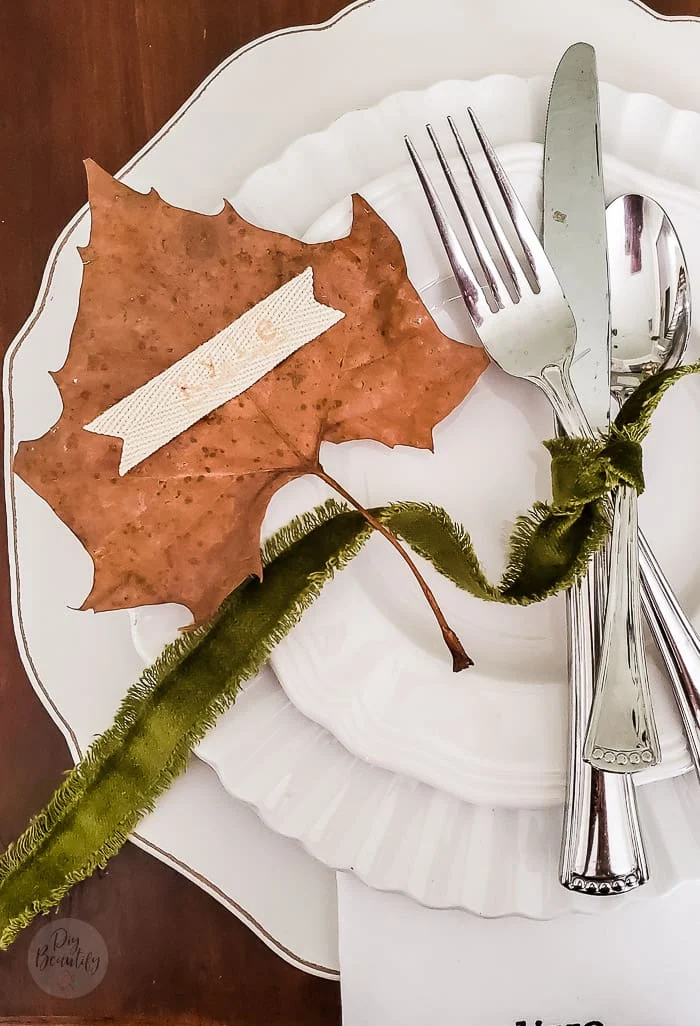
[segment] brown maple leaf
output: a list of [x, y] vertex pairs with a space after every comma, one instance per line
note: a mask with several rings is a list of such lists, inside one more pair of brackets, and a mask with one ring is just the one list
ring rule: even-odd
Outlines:
[[[432, 449], [432, 428], [462, 401], [488, 362], [482, 350], [450, 340], [438, 330], [409, 281], [400, 244], [388, 227], [363, 199], [353, 196], [353, 225], [347, 238], [312, 246], [247, 224], [227, 202], [220, 213], [210, 216], [172, 207], [152, 191], [146, 195], [133, 191], [89, 161], [86, 165], [92, 223], [90, 244], [81, 251], [84, 267], [78, 312], [66, 362], [54, 376], [63, 400], [63, 416], [41, 439], [22, 443], [15, 458], [15, 472], [47, 501], [91, 553], [95, 568], [94, 585], [82, 608], [104, 610], [165, 602], [183, 602], [200, 622], [212, 614], [226, 595], [251, 574], [261, 575], [260, 528], [270, 498], [284, 484], [301, 475], [316, 474], [329, 481], [319, 462], [320, 444], [361, 438]], [[84, 425], [197, 347], [310, 265], [313, 269], [315, 299], [345, 313], [345, 318], [281, 363], [241, 395], [222, 405], [120, 478], [121, 439], [89, 432]]]

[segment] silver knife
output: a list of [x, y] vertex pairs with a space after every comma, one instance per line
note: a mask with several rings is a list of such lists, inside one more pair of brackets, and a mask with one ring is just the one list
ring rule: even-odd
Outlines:
[[[555, 74], [550, 95], [545, 136], [543, 222], [544, 246], [578, 324], [572, 376], [579, 399], [593, 428], [608, 429], [610, 412], [610, 350], [609, 295], [604, 193], [600, 139], [598, 85], [595, 52], [587, 43], [576, 43], [565, 52]], [[564, 886], [587, 893], [611, 894], [637, 887], [649, 878], [639, 822], [632, 776], [601, 772], [583, 761], [583, 742], [592, 705], [597, 656], [602, 636], [605, 595], [598, 583], [606, 578], [599, 565], [567, 594], [568, 650], [570, 696], [569, 761], [559, 878]]]

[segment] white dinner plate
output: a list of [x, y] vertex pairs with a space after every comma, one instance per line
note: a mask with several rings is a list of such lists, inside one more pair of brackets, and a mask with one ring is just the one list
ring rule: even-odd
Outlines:
[[[247, 175], [304, 132], [318, 130], [346, 111], [369, 105], [400, 88], [418, 88], [450, 75], [479, 77], [498, 70], [523, 75], [550, 74], [561, 52], [573, 39], [585, 37], [597, 46], [603, 76], [629, 89], [649, 88], [679, 106], [693, 106], [698, 28], [655, 18], [632, 0], [561, 1], [553, 11], [550, 0], [533, 0], [525, 7], [496, 3], [472, 9], [459, 0], [359, 0], [326, 25], [284, 30], [248, 45], [221, 64], [154, 138], [118, 174], [135, 188], [156, 187], [167, 201], [207, 212], [219, 208], [222, 195], [233, 196]], [[89, 591], [91, 566], [70, 532], [60, 527], [46, 506], [15, 482], [9, 462], [18, 442], [46, 430], [61, 408], [47, 371], [61, 364], [77, 304], [79, 273], [74, 252], [87, 223], [84, 207], [64, 230], [50, 254], [35, 309], [9, 348], [4, 366], [5, 466], [13, 612], [20, 651], [32, 684], [77, 758], [94, 733], [105, 726], [140, 666], [129, 640], [127, 617], [121, 614], [80, 614], [67, 609]], [[196, 769], [174, 785], [134, 840], [205, 888], [256, 929], [271, 947], [300, 967], [328, 976], [337, 972], [335, 901], [328, 873], [306, 858], [294, 859], [269, 831], [247, 828], [242, 817], [235, 847], [244, 835], [246, 865], [227, 855], [232, 844], [213, 777]], [[227, 804], [233, 822], [238, 806]], [[659, 60], [657, 55], [671, 53], [674, 60]], [[619, 39], [635, 41], [620, 48]]]
[[[565, 619], [561, 595], [526, 609], [482, 602], [460, 591], [426, 564], [422, 568], [447, 617], [475, 658], [476, 666], [456, 676], [424, 599], [394, 552], [381, 537], [373, 537], [354, 562], [332, 580], [296, 628], [273, 651], [271, 663], [290, 698], [304, 714], [327, 728], [347, 749], [372, 764], [410, 776], [472, 803], [534, 808], [563, 800], [568, 712]], [[540, 221], [542, 149], [539, 141], [546, 105], [546, 82], [505, 76], [474, 83], [441, 83], [426, 91], [389, 97], [372, 110], [347, 114], [326, 131], [294, 143], [279, 161], [252, 176], [233, 202], [245, 216], [272, 229], [303, 233], [316, 242], [348, 233], [350, 191], [360, 190], [401, 239], [411, 279], [445, 333], [470, 338], [467, 320], [418, 183], [402, 147], [405, 131], [420, 139], [427, 121], [436, 126], [474, 106], [486, 127], [499, 126], [502, 160], [536, 224]], [[503, 565], [509, 526], [538, 497], [548, 497], [548, 456], [540, 441], [552, 435], [552, 412], [537, 389], [490, 367], [461, 406], [434, 430], [434, 452], [362, 441], [322, 446], [321, 458], [329, 471], [367, 507], [405, 498], [436, 503], [470, 531], [492, 579]], [[700, 445], [698, 382], [687, 378], [662, 405], [645, 449], [648, 486], [640, 504], [640, 519], [686, 610], [694, 616], [700, 596], [700, 570], [678, 539], [691, 537], [694, 512], [700, 505], [700, 459], [690, 456]], [[601, 85], [602, 131], [617, 155], [605, 158], [608, 199], [630, 190], [652, 195], [666, 208], [682, 234], [691, 275], [700, 267], [700, 192], [664, 177], [660, 150], [677, 169], [676, 125], [685, 116], [652, 98]], [[651, 674], [663, 756], [661, 765], [645, 773], [646, 780], [678, 775], [690, 765], [671, 689], [651, 647]], [[279, 491], [264, 526], [267, 532], [330, 494], [312, 477]], [[622, 160], [629, 154], [643, 161], [640, 139], [652, 141], [654, 174]], [[296, 204], [310, 217], [345, 196], [309, 228], [295, 219]], [[399, 160], [399, 168], [368, 182], [368, 153], [373, 168]], [[700, 174], [687, 150], [687, 176]], [[685, 436], [683, 448], [668, 441]]]
[[[526, 699], [540, 701], [530, 711], [530, 732], [552, 742], [544, 751], [542, 779], [535, 782], [522, 765], [509, 775], [502, 742], [506, 717], [500, 716], [496, 734], [479, 721], [468, 739], [485, 736], [482, 749], [461, 751], [458, 733], [451, 748], [471, 771], [472, 805], [404, 776], [385, 772], [367, 762], [365, 750], [356, 759], [326, 731], [304, 717], [283, 697], [270, 672], [249, 686], [237, 705], [199, 746], [198, 753], [215, 768], [230, 793], [253, 804], [266, 821], [285, 834], [301, 839], [308, 850], [336, 868], [352, 868], [373, 886], [402, 891], [429, 905], [466, 908], [485, 916], [512, 912], [545, 918], [575, 908], [593, 912], [590, 902], [563, 891], [556, 883], [561, 812], [535, 809], [497, 810], [493, 805], [541, 806], [561, 801], [564, 760], [547, 772], [556, 741], [563, 751], [566, 701], [563, 676], [555, 690], [540, 685], [519, 696], [509, 728], [518, 742], [527, 733], [523, 713]], [[490, 111], [509, 111], [510, 123], [500, 128], [514, 138], [538, 123], [532, 109], [546, 97], [546, 82], [510, 78], [474, 83], [442, 83], [419, 95], [389, 97], [373, 110], [350, 113], [321, 134], [299, 140], [274, 164], [253, 175], [234, 201], [253, 220], [269, 225], [269, 206], [284, 212], [284, 224], [270, 224], [301, 235], [305, 224], [295, 219], [294, 196], [305, 209], [310, 200], [302, 182], [310, 176], [314, 191], [333, 198], [338, 187], [352, 190], [362, 174], [361, 158], [370, 151], [390, 161], [391, 140], [403, 138], [406, 112], [421, 125], [489, 97]], [[465, 319], [450, 276], [430, 287], [436, 248], [430, 240], [431, 225], [412, 172], [407, 168], [362, 186], [362, 192], [397, 230], [406, 250], [413, 279], [446, 331], [462, 331]], [[386, 624], [371, 634], [377, 611], [363, 620], [365, 593], [338, 586], [330, 608], [309, 632], [309, 614], [291, 638], [302, 646], [298, 659], [288, 663], [286, 642], [272, 658], [295, 703], [301, 704], [308, 667], [318, 672], [318, 686], [335, 695], [343, 651], [336, 648], [343, 625], [333, 618], [342, 607], [352, 634], [384, 640]], [[644, 806], [653, 884], [644, 895], [662, 893], [695, 869], [687, 854], [697, 843], [693, 824], [700, 800], [687, 802], [697, 789], [692, 780], [649, 789]], [[381, 447], [358, 444], [332, 447], [335, 474], [355, 473], [364, 501], [381, 501], [377, 481], [390, 493], [395, 453], [376, 467], [373, 481], [367, 473], [367, 457], [374, 460]], [[617, 153], [634, 148], [639, 129], [656, 111], [656, 104], [603, 86], [604, 111], [619, 127]], [[165, 606], [135, 612], [135, 639], [145, 659], [152, 659], [187, 615], [181, 607]], [[537, 211], [542, 155], [539, 142], [507, 146], [501, 153], [519, 191]], [[679, 207], [688, 189], [635, 170], [613, 157], [607, 163], [609, 192], [639, 188]], [[668, 775], [687, 767], [687, 757], [672, 705], [666, 702], [663, 733]], [[306, 237], [325, 238], [341, 235], [348, 225], [347, 201], [323, 215]], [[278, 497], [270, 527], [312, 501], [307, 483]], [[505, 471], [504, 502], [512, 503], [512, 487], [524, 462], [527, 489], [532, 465], [518, 458]], [[379, 678], [361, 671], [351, 682], [355, 694], [370, 695]], [[686, 227], [700, 237], [700, 198], [693, 192]], [[658, 118], [653, 138], [668, 133], [678, 114], [667, 107]], [[402, 488], [415, 469], [408, 449], [396, 480]], [[447, 450], [442, 488], [450, 487], [455, 454]], [[382, 575], [375, 555], [368, 568], [368, 591]], [[491, 505], [472, 517], [478, 524], [498, 518]], [[463, 438], [476, 433], [455, 423], [457, 459]], [[433, 459], [417, 461], [422, 490]], [[478, 481], [496, 457], [488, 451], [479, 463]], [[306, 638], [312, 647], [324, 643], [320, 658], [307, 659]], [[498, 428], [506, 416], [522, 410], [500, 403]], [[478, 415], [487, 419], [494, 399], [492, 390]], [[399, 704], [404, 679], [398, 677], [394, 701]], [[355, 669], [360, 662], [356, 652], [349, 660]], [[493, 684], [486, 684], [493, 710]], [[664, 830], [651, 828], [662, 817]], [[561, 719], [552, 725], [552, 711]]]

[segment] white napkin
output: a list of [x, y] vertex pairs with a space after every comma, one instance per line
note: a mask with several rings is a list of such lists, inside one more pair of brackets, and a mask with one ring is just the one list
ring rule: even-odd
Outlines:
[[700, 1021], [700, 882], [686, 883], [670, 895], [649, 901], [639, 900], [608, 913], [566, 916], [548, 923], [511, 917], [489, 921], [463, 912], [429, 910], [402, 896], [371, 890], [350, 874], [338, 874], [341, 984], [344, 1026], [633, 1026], [692, 1026]]

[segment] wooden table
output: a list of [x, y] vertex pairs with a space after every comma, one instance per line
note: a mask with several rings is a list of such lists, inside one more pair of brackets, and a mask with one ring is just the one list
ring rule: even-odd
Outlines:
[[[0, 5], [0, 333], [3, 351], [33, 306], [49, 249], [69, 218], [84, 202], [83, 156], [89, 155], [114, 172], [149, 139], [223, 58], [251, 39], [286, 25], [323, 21], [344, 6], [344, 0], [4, 0]], [[92, 922], [106, 939], [111, 963], [106, 978], [90, 996], [68, 1002], [47, 996], [34, 984], [27, 970], [27, 939], [21, 937], [7, 954], [0, 954], [0, 1018], [20, 1022], [47, 1016], [63, 1023], [107, 1019], [121, 1023], [146, 1020], [259, 1024], [334, 1024], [340, 1022], [339, 985], [310, 977], [288, 966], [213, 899], [156, 860], [128, 845], [104, 873], [77, 887], [61, 904], [61, 913]], [[0, 849], [23, 829], [30, 814], [45, 803], [70, 760], [61, 736], [46, 715], [27, 680], [16, 649], [11, 619], [5, 536], [0, 534]], [[700, 15], [700, 0], [654, 0], [659, 13]]]

